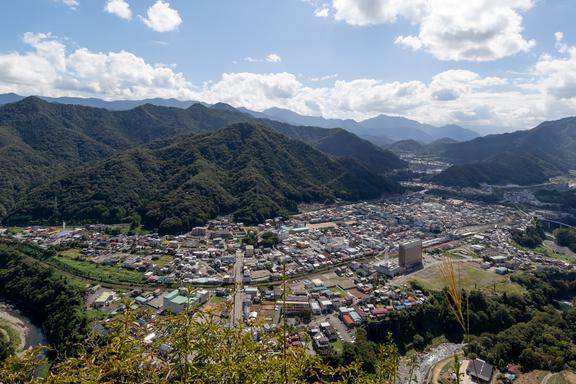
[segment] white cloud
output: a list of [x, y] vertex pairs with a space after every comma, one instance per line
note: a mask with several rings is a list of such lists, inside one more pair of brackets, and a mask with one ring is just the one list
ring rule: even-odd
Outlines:
[[148, 63], [141, 57], [129, 52], [95, 52], [88, 49], [67, 47], [64, 41], [48, 33], [26, 33], [22, 39], [28, 47], [24, 52], [0, 53], [0, 93], [14, 92], [24, 95], [99, 97], [106, 99], [139, 99], [157, 97], [207, 101], [211, 103], [223, 102], [256, 110], [277, 107], [287, 108], [300, 113], [327, 117], [364, 119], [380, 114], [399, 115], [434, 124], [460, 123], [469, 126], [489, 126], [515, 128], [529, 128], [546, 119], [554, 119], [573, 114], [576, 109], [576, 47], [568, 46], [555, 54], [541, 55], [533, 65], [521, 74], [509, 74], [507, 78], [483, 76], [468, 70], [449, 70], [437, 74], [427, 81], [401, 81], [386, 82], [375, 79], [338, 80], [324, 83], [315, 82], [334, 79], [335, 75], [320, 76], [307, 85], [297, 76], [288, 72], [256, 74], [248, 72], [223, 74], [218, 81], [195, 86], [181, 73], [166, 65]]
[[245, 106], [256, 109], [261, 110], [274, 106], [274, 102], [280, 105], [292, 104], [294, 98], [300, 97], [301, 93], [304, 88], [295, 75], [283, 72], [283, 73], [260, 74], [250, 73], [224, 73], [221, 80], [213, 84], [209, 84], [205, 86], [202, 92], [202, 100], [213, 103], [220, 102], [230, 103], [238, 106]]
[[314, 82], [318, 82], [330, 80], [335, 79], [338, 77], [338, 74], [330, 74], [328, 75], [321, 76], [319, 77], [311, 78], [310, 81]]
[[412, 35], [405, 36], [400, 36], [396, 37], [395, 44], [402, 45], [406, 47], [408, 47], [414, 50], [419, 50], [423, 48], [423, 43], [421, 39], [417, 37]]
[[140, 16], [142, 20], [148, 27], [157, 32], [167, 32], [177, 30], [181, 24], [182, 20], [177, 10], [171, 8], [169, 3], [162, 0], [157, 0], [156, 3], [147, 10], [147, 16], [145, 17]]
[[148, 64], [144, 59], [126, 51], [104, 53], [91, 51], [85, 48], [78, 48], [68, 53], [65, 44], [50, 34], [25, 33], [23, 40], [31, 49], [24, 53], [16, 53], [0, 54], [0, 93], [13, 92], [28, 95], [101, 97], [107, 99], [135, 99], [155, 97], [173, 97], [183, 99], [194, 99], [197, 95], [191, 83], [186, 80], [183, 74], [174, 72], [171, 68], [161, 64]]
[[282, 58], [278, 55], [274, 53], [271, 53], [267, 55], [265, 60], [268, 62], [275, 63], [280, 63], [282, 60]]
[[314, 12], [314, 16], [322, 18], [325, 18], [330, 16], [330, 4], [320, 0], [301, 0], [304, 2], [314, 7], [315, 8]]
[[[559, 52], [565, 56], [559, 57], [554, 57], [548, 54], [542, 55], [538, 60], [533, 70], [533, 74], [538, 77], [535, 87], [556, 99], [569, 100], [576, 106], [576, 47], [572, 46], [568, 46], [562, 43], [557, 47]], [[530, 84], [533, 86], [527, 88], [534, 88], [534, 84]], [[575, 114], [572, 110], [571, 114]]]
[[564, 40], [564, 33], [562, 32], [557, 32], [554, 34], [555, 40], [555, 46], [557, 50], [561, 53], [567, 53], [569, 49], [568, 45], [564, 43], [563, 38]]
[[396, 22], [398, 18], [404, 18], [418, 28], [418, 33], [413, 35], [401, 35], [396, 38], [395, 43], [415, 50], [424, 50], [443, 60], [489, 61], [528, 51], [534, 46], [535, 41], [524, 39], [521, 13], [530, 9], [533, 5], [533, 0], [477, 0], [473, 1], [451, 0], [333, 0], [331, 5], [335, 20], [342, 21], [354, 26], [363, 26]]
[[78, 0], [55, 0], [60, 2], [74, 10], [79, 6], [79, 4]]
[[282, 57], [277, 54], [273, 53], [271, 53], [267, 55], [262, 59], [256, 58], [249, 56], [246, 57], [242, 60], [249, 63], [256, 63], [265, 62], [274, 63], [278, 63], [282, 62]]
[[239, 73], [224, 74], [219, 82], [206, 84], [199, 99], [212, 103], [222, 101], [235, 106], [244, 106], [254, 110], [262, 110], [272, 107], [288, 108], [302, 114], [321, 115], [325, 117], [365, 119], [380, 114], [400, 115], [431, 123], [441, 124], [454, 123], [463, 123], [467, 125], [489, 125], [515, 127], [529, 127], [532, 123], [536, 124], [544, 114], [541, 95], [532, 95], [516, 90], [500, 89], [509, 85], [505, 78], [483, 77], [473, 72], [464, 70], [452, 70], [437, 74], [429, 83], [418, 81], [396, 82], [384, 82], [373, 79], [360, 79], [349, 81], [337, 81], [329, 86], [315, 87], [305, 86], [295, 75], [288, 73], [271, 73], [267, 74]]
[[104, 10], [109, 13], [117, 16], [126, 20], [131, 20], [132, 16], [132, 12], [129, 4], [124, 0], [107, 0]]
[[318, 17], [324, 18], [329, 16], [330, 12], [330, 10], [328, 6], [322, 6], [322, 7], [315, 10], [314, 14], [317, 18]]

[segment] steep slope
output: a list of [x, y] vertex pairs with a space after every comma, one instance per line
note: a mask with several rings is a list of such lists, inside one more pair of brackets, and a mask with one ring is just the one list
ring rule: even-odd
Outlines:
[[390, 151], [382, 150], [376, 147], [370, 142], [359, 139], [351, 133], [342, 129], [333, 129], [333, 134], [322, 139], [315, 143], [315, 147], [325, 152], [339, 156], [349, 157], [360, 161], [370, 169], [380, 173], [385, 173], [395, 169], [405, 168], [407, 164]]
[[115, 153], [157, 140], [195, 133], [214, 132], [232, 123], [249, 122], [267, 125], [291, 137], [315, 145], [323, 144], [323, 150], [329, 153], [349, 156], [365, 162], [373, 171], [384, 172], [403, 165], [398, 159], [356, 136], [350, 135], [345, 138], [356, 151], [343, 153], [334, 143], [340, 135], [339, 130], [330, 130], [314, 127], [297, 127], [269, 120], [259, 120], [221, 103], [210, 108], [200, 104], [195, 104], [186, 109], [159, 106], [148, 104], [126, 111], [109, 111], [104, 109], [62, 104], [52, 104], [35, 97], [30, 97], [20, 101], [0, 107], [0, 205], [0, 218], [14, 205], [16, 198], [29, 188], [59, 175], [79, 165], [105, 158]]
[[92, 165], [86, 166], [66, 177], [39, 187], [30, 193], [7, 220], [11, 223], [33, 222], [86, 221], [115, 222], [141, 220], [148, 228], [158, 228], [165, 233], [177, 233], [198, 225], [219, 214], [233, 213], [239, 221], [255, 223], [267, 218], [295, 211], [298, 203], [331, 201], [336, 198], [347, 200], [369, 199], [400, 191], [397, 184], [372, 172], [353, 160], [332, 158], [302, 142], [290, 139], [267, 128], [251, 124], [236, 124], [214, 133], [192, 136], [183, 136], [175, 141], [157, 142], [149, 146], [133, 149]]
[[530, 130], [497, 135], [492, 135], [476, 139], [469, 142], [446, 144], [439, 147], [436, 154], [455, 164], [455, 165], [436, 177], [436, 181], [450, 185], [459, 185], [474, 186], [481, 183], [498, 184], [505, 184], [510, 183], [524, 185], [546, 182], [550, 177], [560, 175], [576, 168], [576, 118], [571, 117], [556, 121], [545, 122]]

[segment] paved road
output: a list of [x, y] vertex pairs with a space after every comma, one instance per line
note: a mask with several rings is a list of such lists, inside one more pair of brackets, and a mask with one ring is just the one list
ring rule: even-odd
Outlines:
[[243, 271], [244, 253], [240, 250], [236, 252], [236, 262], [233, 269], [234, 271], [235, 292], [232, 311], [232, 315], [230, 317], [230, 326], [232, 327], [238, 324], [243, 324], [243, 295]]

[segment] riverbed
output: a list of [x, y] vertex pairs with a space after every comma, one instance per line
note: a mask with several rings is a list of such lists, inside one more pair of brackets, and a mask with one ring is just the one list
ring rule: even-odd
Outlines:
[[30, 348], [42, 345], [46, 345], [46, 340], [42, 329], [33, 323], [17, 309], [13, 306], [4, 302], [0, 302], [0, 319], [2, 319], [9, 323], [12, 328], [17, 331], [20, 336], [20, 341], [16, 352], [21, 352]]

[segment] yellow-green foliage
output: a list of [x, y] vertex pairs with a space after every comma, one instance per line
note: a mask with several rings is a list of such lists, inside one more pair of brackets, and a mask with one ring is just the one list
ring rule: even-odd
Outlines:
[[[19, 357], [11, 357], [0, 365], [0, 376], [4, 384], [37, 383], [61, 384], [66, 383], [138, 383], [312, 383], [316, 382], [345, 383], [396, 383], [399, 358], [398, 351], [393, 343], [384, 344], [379, 352], [380, 361], [374, 375], [369, 375], [361, 371], [359, 363], [337, 368], [330, 367], [323, 363], [320, 357], [311, 355], [302, 349], [287, 347], [286, 337], [288, 330], [281, 328], [274, 332], [260, 332], [257, 338], [252, 329], [237, 327], [231, 328], [222, 324], [211, 313], [189, 310], [173, 316], [157, 316], [140, 312], [127, 311], [108, 323], [109, 333], [106, 337], [94, 335], [86, 341], [84, 350], [76, 357], [61, 359], [53, 364], [47, 377], [34, 379], [38, 353], [32, 352]], [[162, 356], [159, 349], [163, 343], [171, 346], [168, 356]], [[151, 343], [144, 342], [144, 338], [154, 332], [156, 336]], [[137, 317], [146, 321], [144, 325], [138, 325]]]

